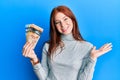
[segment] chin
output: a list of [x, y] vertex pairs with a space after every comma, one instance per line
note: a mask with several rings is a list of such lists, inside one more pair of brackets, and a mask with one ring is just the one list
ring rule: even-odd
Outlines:
[[64, 32], [61, 34], [66, 35], [71, 34], [71, 32]]

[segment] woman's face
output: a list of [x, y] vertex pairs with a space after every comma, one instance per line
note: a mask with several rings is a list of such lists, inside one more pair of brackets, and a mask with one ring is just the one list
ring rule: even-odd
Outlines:
[[72, 33], [73, 26], [73, 22], [72, 22], [71, 18], [70, 18], [62, 13], [60, 12], [58, 12], [55, 17], [55, 24], [58, 31], [59, 32], [62, 34], [66, 35]]

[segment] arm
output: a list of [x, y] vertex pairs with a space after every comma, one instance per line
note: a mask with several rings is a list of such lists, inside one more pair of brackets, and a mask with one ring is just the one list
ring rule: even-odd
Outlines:
[[89, 49], [89, 53], [88, 57], [84, 58], [83, 61], [82, 65], [79, 71], [78, 78], [78, 80], [92, 80], [93, 75], [94, 71], [94, 69], [96, 62], [97, 58], [106, 53], [110, 51], [111, 49], [112, 51], [112, 44], [110, 43], [106, 43], [108, 44], [103, 45], [100, 49], [96, 50], [96, 47], [91, 48], [93, 47], [91, 47], [90, 51]]
[[35, 72], [38, 77], [38, 79], [42, 80], [46, 80], [46, 79], [48, 75], [49, 70], [47, 60], [47, 55], [46, 44], [43, 48], [42, 57], [41, 64], [39, 63], [35, 65], [33, 65], [33, 68]]
[[91, 59], [90, 54], [90, 50], [91, 52], [92, 46], [88, 51], [87, 55], [84, 57], [83, 61], [78, 74], [78, 79], [76, 80], [92, 80], [93, 75], [94, 71], [95, 63], [96, 65], [96, 60]]
[[34, 51], [33, 49], [34, 45], [34, 43], [32, 42], [28, 42], [24, 45], [23, 50], [23, 56], [27, 57], [31, 59], [31, 62], [33, 66], [34, 70], [36, 74], [40, 80], [46, 80], [48, 72], [47, 59], [47, 55], [46, 44], [43, 48], [42, 59], [41, 65], [40, 63], [37, 56]]

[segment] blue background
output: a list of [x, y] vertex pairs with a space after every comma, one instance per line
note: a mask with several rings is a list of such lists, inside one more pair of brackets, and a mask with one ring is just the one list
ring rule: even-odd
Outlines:
[[44, 28], [44, 31], [35, 50], [39, 58], [41, 58], [41, 53], [42, 47], [44, 42], [49, 39], [49, 19], [51, 10], [56, 6], [61, 5], [65, 5], [69, 7], [73, 12], [78, 20], [79, 28], [83, 37], [88, 41], [94, 44], [98, 48], [107, 42], [112, 42], [113, 44], [113, 50], [110, 52], [98, 58], [93, 79], [94, 80], [120, 80], [119, 73], [120, 75], [120, 68], [119, 70], [120, 64], [119, 60], [120, 56], [120, 27], [120, 1], [118, 0], [42, 0], [0, 0], [0, 52], [0, 80], [37, 80], [37, 79], [36, 75], [35, 75], [30, 62], [29, 59], [26, 58], [22, 56], [22, 48], [25, 43], [25, 24], [33, 23], [40, 26]]

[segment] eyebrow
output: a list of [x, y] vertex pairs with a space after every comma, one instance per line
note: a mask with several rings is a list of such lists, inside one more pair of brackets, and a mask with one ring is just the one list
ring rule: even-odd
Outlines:
[[[65, 16], [61, 19], [63, 19], [68, 16]], [[54, 21], [58, 21], [60, 20], [56, 20]]]
[[64, 16], [62, 19], [66, 17], [68, 16]]

